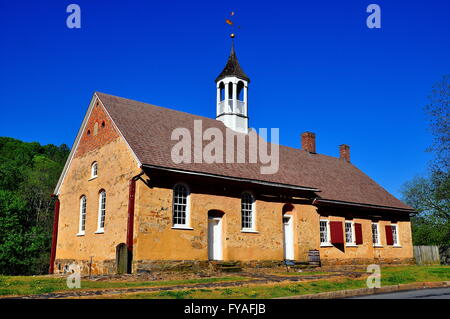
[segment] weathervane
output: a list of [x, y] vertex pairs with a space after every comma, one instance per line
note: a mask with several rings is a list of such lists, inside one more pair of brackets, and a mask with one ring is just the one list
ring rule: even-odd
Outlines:
[[[229, 25], [230, 25], [231, 29], [231, 33], [230, 36], [233, 40], [235, 37], [235, 33], [233, 31], [234, 23], [231, 19], [230, 17], [230, 19], [226, 19], [225, 22]], [[232, 17], [236, 14], [235, 13], [234, 11], [230, 13], [231, 18]], [[240, 29], [240, 26], [237, 26], [238, 29]]]

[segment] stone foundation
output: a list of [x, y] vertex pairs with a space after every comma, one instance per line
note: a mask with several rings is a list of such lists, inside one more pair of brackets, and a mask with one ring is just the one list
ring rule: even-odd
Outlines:
[[[218, 265], [223, 262], [218, 261], [198, 260], [175, 260], [171, 261], [161, 260], [138, 260], [133, 262], [133, 273], [171, 271], [187, 271], [196, 272], [204, 270], [208, 270], [213, 271], [218, 269]], [[86, 276], [90, 270], [92, 275], [113, 274], [117, 272], [115, 260], [109, 260], [99, 261], [93, 260], [91, 265], [89, 260], [59, 259], [55, 261], [55, 273], [67, 273], [69, 265], [75, 264], [81, 267], [81, 273]], [[323, 267], [341, 266], [345, 268], [349, 266], [360, 266], [372, 264], [387, 265], [411, 265], [416, 263], [413, 258], [395, 258], [393, 259], [326, 259], [321, 261]], [[239, 266], [243, 268], [273, 268], [284, 267], [283, 261], [279, 260], [272, 260], [256, 261], [252, 261], [238, 262]], [[224, 263], [232, 261], [224, 261]]]
[[80, 267], [81, 273], [82, 275], [86, 275], [90, 273], [93, 275], [112, 274], [116, 274], [117, 271], [116, 266], [116, 260], [106, 260], [100, 261], [92, 260], [92, 265], [90, 260], [61, 259], [60, 259], [57, 259], [55, 262], [54, 274], [63, 274], [69, 272], [69, 267], [72, 263]]
[[[206, 261], [191, 260], [169, 261], [140, 260], [133, 262], [133, 272], [171, 271], [190, 271], [213, 270], [218, 269], [217, 265], [221, 263], [234, 262], [234, 261]], [[384, 259], [330, 259], [322, 260], [322, 266], [359, 266], [372, 264], [387, 265], [411, 265], [415, 264], [414, 258], [406, 258]], [[256, 261], [235, 261], [243, 268], [276, 268], [285, 266], [283, 260], [270, 260]]]
[[160, 271], [199, 271], [205, 269], [213, 269], [213, 266], [211, 262], [207, 260], [203, 261], [195, 260], [176, 260], [172, 261], [160, 260], [140, 260], [136, 261], [133, 261], [133, 273], [145, 272]]
[[367, 265], [371, 264], [386, 265], [414, 265], [415, 263], [414, 258], [382, 258], [368, 259], [370, 258], [365, 259], [361, 258], [362, 259], [325, 259], [321, 260], [322, 266], [334, 266], [347, 265], [345, 266], [354, 265]]

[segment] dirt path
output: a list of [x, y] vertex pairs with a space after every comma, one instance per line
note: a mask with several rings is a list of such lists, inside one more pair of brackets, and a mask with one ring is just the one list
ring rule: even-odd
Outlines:
[[206, 283], [184, 284], [168, 286], [122, 288], [93, 289], [85, 290], [75, 290], [56, 292], [41, 294], [10, 297], [5, 297], [11, 299], [52, 299], [75, 298], [87, 298], [97, 296], [110, 296], [114, 299], [114, 295], [149, 292], [166, 291], [188, 289], [215, 288], [223, 288], [243, 286], [251, 284], [255, 285], [275, 283], [284, 283], [316, 280], [332, 278], [340, 278], [348, 277], [357, 278], [362, 276], [362, 273], [349, 273], [351, 272], [322, 275], [301, 275], [283, 276], [266, 274], [245, 273], [239, 273], [239, 276], [251, 278], [251, 279], [243, 281]]

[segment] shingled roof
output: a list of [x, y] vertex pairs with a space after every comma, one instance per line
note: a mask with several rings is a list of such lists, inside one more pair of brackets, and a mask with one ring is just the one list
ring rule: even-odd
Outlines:
[[202, 120], [203, 131], [213, 127], [220, 129], [226, 135], [226, 128], [222, 122], [212, 119], [174, 110], [101, 93], [96, 93], [111, 118], [142, 165], [154, 167], [209, 174], [215, 176], [225, 176], [240, 179], [258, 181], [282, 185], [302, 187], [321, 190], [316, 194], [320, 199], [354, 204], [388, 208], [401, 211], [412, 209], [389, 193], [355, 166], [341, 159], [320, 154], [312, 154], [303, 150], [280, 145], [280, 160], [279, 169], [276, 174], [261, 174], [260, 169], [261, 164], [217, 163], [209, 164], [205, 163], [177, 164], [171, 160], [171, 148], [178, 142], [171, 140], [172, 131], [176, 128], [186, 128], [192, 133], [194, 129], [194, 120]]
[[234, 46], [234, 42], [232, 42], [232, 45], [230, 55], [226, 64], [224, 68], [215, 81], [217, 82], [224, 78], [228, 76], [235, 76], [248, 82], [249, 84], [250, 80], [248, 76], [247, 76], [241, 67], [238, 61], [235, 51]]

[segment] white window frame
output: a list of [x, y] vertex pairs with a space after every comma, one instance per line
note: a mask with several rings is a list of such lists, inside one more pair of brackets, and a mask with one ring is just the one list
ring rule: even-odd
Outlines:
[[[103, 190], [99, 192], [99, 199], [98, 212], [98, 216], [97, 231], [94, 233], [101, 234], [99, 233], [104, 233], [104, 229], [106, 221], [106, 192], [107, 191]], [[104, 208], [103, 205], [102, 200], [103, 198], [103, 193], [105, 198], [104, 203]], [[102, 228], [101, 222], [103, 216], [103, 226]]]
[[[331, 237], [330, 226], [330, 221], [327, 219], [320, 219], [319, 224], [319, 234], [320, 246], [323, 247], [328, 247], [332, 246], [331, 242], [330, 241]], [[323, 223], [324, 222], [326, 223], [326, 227], [327, 235], [326, 233], [327, 239], [326, 237], [327, 241], [323, 242], [321, 241], [321, 237], [320, 235], [322, 234], [321, 227], [321, 223]]]
[[[80, 203], [79, 222], [79, 227], [78, 231], [77, 236], [81, 236], [85, 235], [86, 221], [87, 200], [87, 199], [85, 195], [82, 195], [80, 198]], [[84, 222], [84, 230], [83, 227], [83, 220]]]
[[96, 161], [91, 164], [91, 175], [90, 179], [94, 179], [98, 177], [98, 161], [97, 163]]
[[[256, 199], [253, 193], [249, 191], [244, 191], [241, 195], [241, 213], [240, 217], [241, 225], [241, 232], [253, 233], [257, 233], [256, 228]], [[242, 206], [243, 204], [243, 198], [245, 194], [249, 195], [252, 201], [251, 204], [251, 215], [250, 213], [251, 221], [251, 227], [243, 227], [242, 222], [242, 221], [244, 210]]]
[[[393, 244], [394, 247], [401, 247], [399, 239], [399, 229], [398, 224], [392, 224], [390, 225], [392, 230]], [[394, 231], [394, 227], [395, 229], [395, 234]]]
[[[345, 245], [348, 246], [357, 246], [356, 243], [355, 232], [354, 221], [347, 220], [345, 221], [344, 222], [344, 227]], [[347, 224], [350, 224], [351, 238], [352, 239], [351, 242], [347, 242]]]
[[[179, 229], [192, 230], [190, 219], [190, 190], [187, 184], [183, 183], [176, 183], [173, 188], [172, 191], [172, 229]], [[185, 223], [183, 224], [175, 224], [174, 221], [175, 205], [179, 205], [179, 203], [175, 204], [175, 189], [180, 186], [185, 187], [186, 191], [186, 195], [185, 214]]]
[[[373, 246], [376, 247], [382, 247], [381, 242], [379, 227], [379, 223], [372, 222], [372, 229], [371, 227], [372, 233], [372, 238]], [[374, 239], [373, 232], [373, 228], [375, 225], [377, 237], [377, 242], [374, 242], [373, 239]]]

